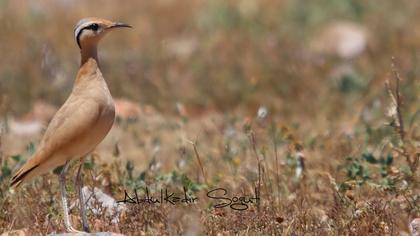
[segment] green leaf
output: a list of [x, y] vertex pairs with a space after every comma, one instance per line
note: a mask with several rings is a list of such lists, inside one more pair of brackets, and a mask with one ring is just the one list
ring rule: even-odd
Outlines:
[[0, 180], [2, 180], [7, 177], [10, 176], [12, 171], [11, 170], [8, 165], [7, 159], [4, 164], [1, 168], [1, 173]]
[[395, 189], [395, 184], [393, 180], [387, 177], [388, 178], [385, 178], [383, 179], [381, 184], [384, 189], [387, 190], [391, 190]]
[[146, 171], [142, 171], [144, 172], [141, 172], [139, 176], [137, 177], [137, 181], [145, 181], [146, 177]]
[[131, 180], [133, 179], [133, 173], [134, 167], [133, 163], [129, 160], [128, 162], [127, 160], [126, 166], [126, 170], [130, 181]]
[[363, 168], [362, 166], [362, 176], [363, 180], [366, 180], [370, 178], [369, 175], [369, 170], [367, 168]]
[[177, 182], [179, 177], [177, 172], [176, 171], [172, 171], [171, 176], [171, 180], [173, 183]]
[[187, 176], [183, 174], [181, 177], [181, 181], [182, 185], [188, 188], [189, 188], [192, 183], [192, 182]]
[[392, 165], [393, 161], [393, 156], [390, 154], [388, 154], [386, 158], [385, 157], [385, 161], [384, 164], [388, 166]]
[[21, 158], [21, 155], [17, 154], [19, 155], [15, 155], [11, 156], [13, 160], [17, 163], [20, 162]]
[[386, 166], [382, 165], [380, 169], [380, 173], [382, 177], [386, 177], [388, 174], [388, 168]]
[[83, 168], [85, 169], [92, 170], [94, 165], [93, 160], [91, 159], [86, 159], [83, 164]]
[[369, 174], [368, 169], [363, 167], [359, 162], [354, 161], [347, 166], [347, 176], [348, 178], [353, 180], [360, 179], [364, 180], [369, 179]]
[[35, 152], [35, 147], [34, 143], [31, 142], [31, 144], [30, 142], [26, 148], [26, 151], [31, 155], [33, 155]]
[[363, 153], [362, 155], [362, 159], [363, 159], [372, 164], [377, 164], [379, 161], [374, 157], [372, 153]]
[[61, 172], [64, 166], [58, 166], [60, 167], [56, 167], [53, 171], [53, 173], [59, 175]]

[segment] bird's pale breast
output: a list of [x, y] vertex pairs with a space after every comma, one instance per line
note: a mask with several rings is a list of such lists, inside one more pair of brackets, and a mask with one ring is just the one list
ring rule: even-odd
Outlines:
[[[55, 149], [54, 153], [58, 156], [64, 156], [66, 160], [83, 157], [93, 150], [105, 137], [113, 125], [115, 114], [114, 104], [111, 95], [104, 79], [95, 61], [88, 61], [80, 70], [73, 90], [70, 96], [62, 107], [53, 119], [46, 133], [43, 141], [45, 148]], [[64, 140], [61, 142], [56, 140]]]

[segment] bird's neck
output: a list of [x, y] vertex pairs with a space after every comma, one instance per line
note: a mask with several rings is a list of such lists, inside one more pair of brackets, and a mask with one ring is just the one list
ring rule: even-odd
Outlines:
[[93, 59], [99, 64], [97, 53], [97, 47], [95, 44], [94, 46], [82, 47], [81, 52], [81, 67], [91, 58]]
[[100, 81], [105, 82], [100, 71], [96, 60], [92, 58], [89, 58], [80, 68], [77, 75], [74, 86], [73, 91], [83, 91], [93, 83], [96, 84], [96, 82]]

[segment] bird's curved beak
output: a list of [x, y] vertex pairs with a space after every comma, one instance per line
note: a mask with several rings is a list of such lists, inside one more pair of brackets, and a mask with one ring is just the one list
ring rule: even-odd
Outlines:
[[125, 27], [126, 28], [131, 28], [133, 27], [125, 23], [117, 22], [113, 22], [108, 28], [108, 29], [119, 28]]

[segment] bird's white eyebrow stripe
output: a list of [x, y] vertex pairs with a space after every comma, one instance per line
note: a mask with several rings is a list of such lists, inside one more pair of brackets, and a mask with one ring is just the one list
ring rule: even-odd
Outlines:
[[84, 20], [79, 21], [76, 25], [75, 27], [74, 34], [75, 38], [76, 38], [78, 34], [79, 34], [81, 30], [92, 23], [92, 21], [89, 21], [84, 19]]
[[74, 33], [75, 39], [79, 47], [80, 48], [81, 48], [80, 41], [79, 43], [80, 36], [83, 30], [90, 26], [93, 22], [91, 21], [82, 20], [80, 21], [79, 21], [75, 28]]

